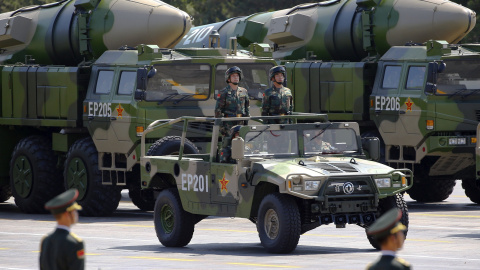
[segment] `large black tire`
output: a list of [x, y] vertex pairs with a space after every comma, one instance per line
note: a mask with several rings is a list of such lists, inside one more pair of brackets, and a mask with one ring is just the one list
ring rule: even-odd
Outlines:
[[407, 192], [411, 198], [419, 202], [439, 202], [444, 200], [448, 198], [453, 191], [453, 189], [456, 183], [454, 179], [436, 179], [427, 176], [419, 181], [414, 181], [413, 185]]
[[94, 144], [91, 138], [85, 138], [77, 141], [70, 147], [65, 161], [64, 172], [65, 185], [66, 189], [75, 188], [79, 190], [79, 196], [77, 201], [83, 208], [79, 213], [84, 216], [106, 216], [111, 214], [117, 209], [121, 196], [121, 191], [118, 187], [103, 185], [100, 171], [98, 165], [98, 154]]
[[144, 196], [142, 193], [140, 174], [138, 166], [135, 166], [133, 170], [127, 174], [128, 184], [127, 186], [129, 191], [129, 196], [133, 204], [143, 211], [150, 211], [154, 210], [155, 203], [155, 199], [153, 198], [153, 194], [149, 197]]
[[162, 191], [157, 198], [155, 205], [154, 216], [154, 224], [157, 237], [162, 244], [167, 247], [182, 247], [187, 245], [191, 240], [193, 236], [195, 223], [193, 217], [193, 215], [185, 211], [182, 206], [178, 192], [175, 188], [170, 188]]
[[0, 187], [0, 203], [7, 201], [12, 196], [12, 192], [9, 184], [5, 185]]
[[479, 186], [475, 183], [476, 181], [477, 180], [472, 178], [468, 179], [468, 178], [462, 180], [462, 186], [465, 191], [466, 196], [470, 198], [471, 201], [475, 203], [480, 204], [480, 186]]
[[[162, 156], [167, 155], [178, 154], [180, 149], [181, 141], [181, 137], [177, 136], [168, 136], [163, 138], [156, 141], [149, 149], [146, 156]], [[184, 154], [197, 154], [200, 152], [195, 145], [189, 140], [185, 138], [184, 150]]]
[[301, 222], [299, 210], [294, 199], [285, 194], [272, 193], [264, 197], [258, 210], [257, 229], [262, 244], [267, 251], [271, 253], [281, 253], [283, 254], [292, 252], [297, 247], [301, 232]]
[[57, 167], [57, 159], [51, 145], [51, 141], [47, 138], [35, 135], [20, 140], [13, 151], [10, 166], [10, 184], [16, 205], [25, 213], [47, 213], [44, 207], [45, 203], [65, 190], [61, 180], [61, 173]]
[[[146, 211], [150, 211], [154, 210], [155, 202], [153, 196], [149, 197], [143, 196], [145, 195], [142, 191], [141, 187], [140, 174], [136, 166], [131, 173], [129, 173], [129, 182], [128, 186], [129, 192], [129, 196], [134, 204], [141, 210]], [[175, 136], [168, 136], [163, 138], [156, 141], [149, 149], [146, 156], [161, 156], [174, 154], [178, 154], [180, 148], [181, 142], [181, 137]], [[196, 147], [190, 140], [186, 139], [184, 147], [184, 154], [197, 154], [200, 152]]]
[[[407, 236], [409, 224], [409, 217], [408, 208], [402, 194], [396, 194], [393, 196], [388, 197], [381, 199], [380, 198], [378, 211], [376, 215], [377, 219], [389, 210], [393, 208], [399, 208], [402, 212], [402, 216], [400, 222], [407, 227], [405, 233], [405, 237]], [[367, 238], [372, 246], [377, 249], [381, 249], [379, 245], [372, 237], [367, 235]], [[367, 230], [368, 226], [366, 229]]]

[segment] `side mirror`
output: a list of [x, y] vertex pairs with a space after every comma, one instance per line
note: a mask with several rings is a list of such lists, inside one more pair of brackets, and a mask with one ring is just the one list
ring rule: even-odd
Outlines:
[[243, 138], [239, 137], [232, 139], [232, 144], [231, 148], [232, 158], [236, 160], [239, 160], [244, 159], [244, 149], [245, 147]]
[[367, 153], [368, 151], [368, 156], [374, 161], [379, 161], [380, 159], [380, 140], [376, 137], [365, 137], [367, 138], [362, 138], [362, 147]]
[[146, 68], [139, 68], [137, 71], [137, 89], [144, 90], [146, 90], [147, 80], [147, 76], [148, 76]]

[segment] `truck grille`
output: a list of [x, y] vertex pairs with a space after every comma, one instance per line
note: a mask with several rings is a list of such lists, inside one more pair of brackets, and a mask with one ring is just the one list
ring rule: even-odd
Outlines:
[[327, 184], [324, 194], [330, 196], [342, 196], [344, 200], [346, 198], [343, 196], [355, 195], [359, 195], [374, 194], [374, 190], [371, 184], [372, 182], [369, 176], [359, 176], [357, 177], [329, 177]]

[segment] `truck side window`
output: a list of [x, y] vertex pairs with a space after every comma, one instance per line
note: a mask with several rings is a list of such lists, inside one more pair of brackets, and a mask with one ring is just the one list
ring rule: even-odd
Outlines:
[[95, 91], [96, 94], [109, 94], [111, 90], [113, 82], [114, 75], [114, 71], [101, 70], [99, 73], [97, 80]]
[[424, 66], [410, 66], [408, 72], [407, 82], [406, 85], [406, 89], [423, 89], [424, 87], [424, 82], [426, 67]]
[[384, 71], [384, 75], [382, 84], [382, 88], [389, 89], [397, 89], [399, 85], [401, 72], [402, 67], [400, 66], [386, 66]]
[[137, 77], [136, 72], [132, 71], [123, 71], [122, 73], [121, 71], [120, 81], [118, 87], [118, 92], [116, 92], [120, 95], [130, 95], [133, 93], [136, 83], [136, 79]]

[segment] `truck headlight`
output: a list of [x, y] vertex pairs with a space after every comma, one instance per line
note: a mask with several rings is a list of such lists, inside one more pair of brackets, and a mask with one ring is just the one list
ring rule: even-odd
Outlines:
[[321, 181], [305, 181], [305, 190], [317, 190], [319, 186], [320, 182]]
[[382, 188], [386, 188], [391, 187], [391, 179], [389, 178], [377, 178], [379, 179], [375, 179], [375, 180], [377, 187]]

